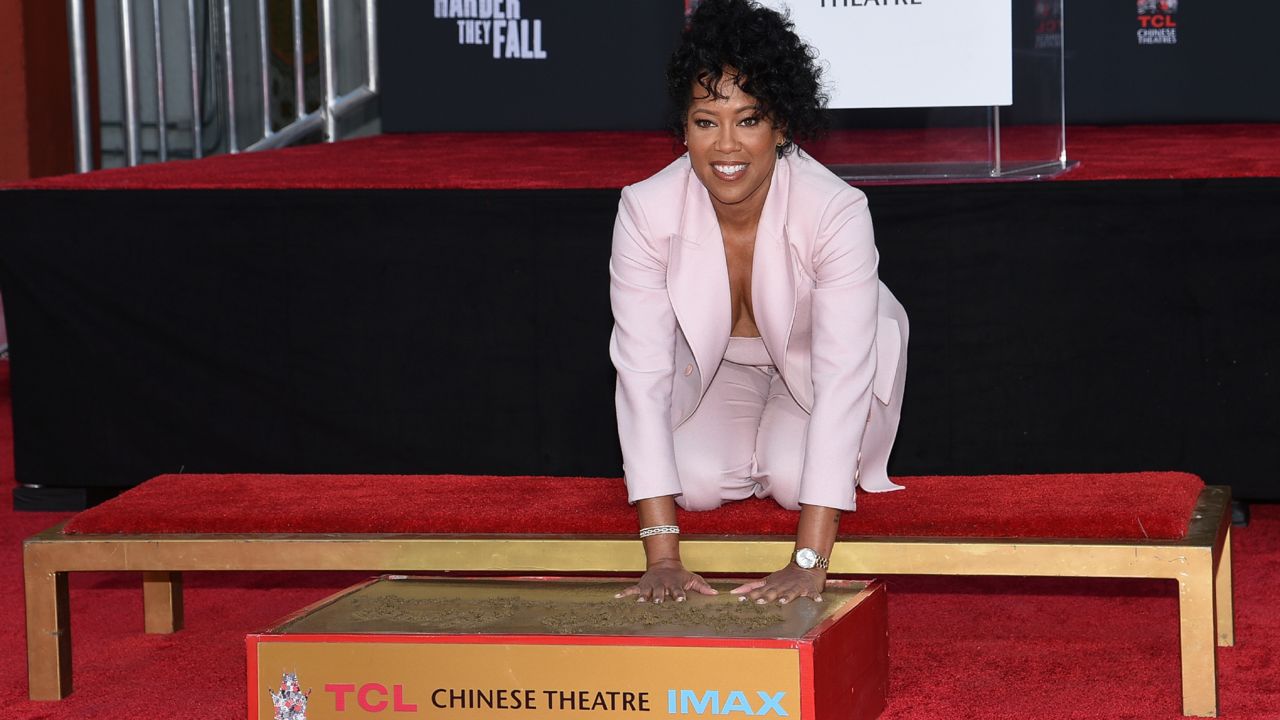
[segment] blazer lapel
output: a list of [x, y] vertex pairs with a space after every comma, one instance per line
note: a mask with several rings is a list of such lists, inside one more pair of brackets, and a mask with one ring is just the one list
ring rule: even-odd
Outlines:
[[707, 191], [690, 169], [687, 176], [684, 207], [679, 232], [673, 236], [669, 253], [667, 276], [669, 297], [678, 322], [692, 351], [701, 374], [702, 394], [706, 391], [725, 351], [731, 329], [731, 315], [727, 265], [722, 235]]
[[789, 190], [789, 161], [784, 157], [777, 161], [757, 231], [752, 270], [752, 303], [757, 326], [773, 361], [785, 373], [786, 353], [795, 316], [796, 304], [796, 282], [793, 264], [786, 238], [786, 225]]

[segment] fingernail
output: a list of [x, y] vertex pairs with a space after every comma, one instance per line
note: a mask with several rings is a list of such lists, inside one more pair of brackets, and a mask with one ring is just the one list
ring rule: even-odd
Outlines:
[[757, 604], [765, 604], [766, 602], [766, 600], [762, 598], [761, 598], [756, 601]]
[[686, 598], [684, 597], [679, 597], [675, 599], [678, 602], [684, 602]]
[[748, 599], [744, 596], [739, 596], [739, 602], [744, 602]]
[[622, 593], [616, 593], [614, 596], [615, 599], [623, 597]]
[[789, 601], [785, 598], [783, 598], [779, 600], [779, 604], [785, 604]]

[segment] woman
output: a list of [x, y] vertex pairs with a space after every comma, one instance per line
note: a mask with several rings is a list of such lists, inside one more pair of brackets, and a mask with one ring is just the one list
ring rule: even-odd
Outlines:
[[814, 56], [783, 17], [748, 0], [705, 0], [697, 7], [669, 66], [668, 83], [675, 109], [673, 128], [689, 151], [655, 176], [624, 189], [614, 232], [610, 271], [614, 329], [609, 350], [618, 374], [616, 404], [629, 498], [637, 508], [649, 568], [639, 582], [618, 595], [642, 601], [684, 600], [687, 590], [713, 595], [716, 591], [680, 563], [676, 509], [705, 510], [755, 494], [800, 511], [793, 561], [775, 573], [732, 590], [744, 600], [785, 603], [804, 596], [820, 601], [841, 512], [855, 509], [855, 484], [870, 492], [898, 489], [885, 474], [904, 389], [907, 329], [905, 312], [876, 276], [878, 259], [865, 197], [793, 145], [821, 128], [823, 102]]

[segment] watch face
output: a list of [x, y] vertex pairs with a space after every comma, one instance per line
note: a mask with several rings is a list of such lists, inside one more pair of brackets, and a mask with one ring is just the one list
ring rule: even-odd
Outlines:
[[802, 548], [796, 552], [795, 557], [796, 564], [803, 569], [811, 569], [817, 565], [817, 553], [813, 549], [807, 548]]

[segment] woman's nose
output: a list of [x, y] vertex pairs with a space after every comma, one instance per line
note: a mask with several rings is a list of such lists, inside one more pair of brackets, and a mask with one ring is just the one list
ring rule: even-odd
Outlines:
[[724, 152], [731, 152], [739, 149], [739, 145], [735, 127], [732, 123], [726, 123], [720, 127], [716, 137], [715, 149]]

